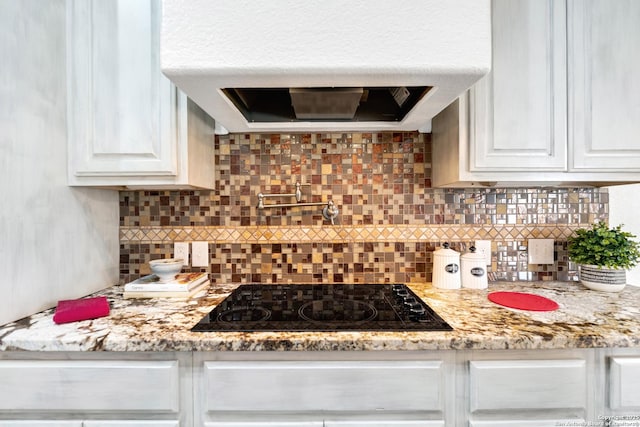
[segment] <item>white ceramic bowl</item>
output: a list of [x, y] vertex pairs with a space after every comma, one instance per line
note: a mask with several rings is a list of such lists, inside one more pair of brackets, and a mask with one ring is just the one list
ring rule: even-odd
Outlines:
[[168, 282], [173, 280], [177, 274], [181, 271], [184, 261], [183, 259], [171, 258], [166, 259], [151, 260], [149, 263], [152, 273], [158, 276], [160, 282]]
[[620, 292], [625, 288], [626, 284], [608, 284], [588, 281], [583, 279], [579, 280], [583, 285], [589, 289], [597, 291], [608, 292]]

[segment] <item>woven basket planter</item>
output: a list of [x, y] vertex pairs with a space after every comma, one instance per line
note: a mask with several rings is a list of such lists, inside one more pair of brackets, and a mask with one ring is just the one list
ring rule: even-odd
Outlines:
[[625, 288], [626, 282], [626, 270], [622, 269], [613, 269], [591, 265], [585, 265], [581, 264], [579, 267], [579, 279], [583, 285], [592, 290], [610, 292], [618, 292]]

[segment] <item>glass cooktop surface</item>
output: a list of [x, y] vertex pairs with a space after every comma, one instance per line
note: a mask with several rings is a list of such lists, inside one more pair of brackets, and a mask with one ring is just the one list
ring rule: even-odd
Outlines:
[[195, 331], [235, 331], [240, 332], [263, 331], [451, 331], [451, 327], [404, 284], [297, 284], [277, 285], [249, 284], [239, 286], [224, 300], [190, 330]]

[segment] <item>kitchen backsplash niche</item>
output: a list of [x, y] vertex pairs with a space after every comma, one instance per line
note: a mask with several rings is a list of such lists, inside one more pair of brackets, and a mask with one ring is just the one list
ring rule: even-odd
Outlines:
[[[492, 279], [517, 280], [576, 280], [575, 268], [567, 259], [567, 238], [577, 228], [608, 218], [608, 194], [605, 188], [509, 188], [431, 189], [431, 134], [409, 133], [337, 133], [333, 134], [233, 134], [215, 137], [217, 189], [213, 191], [121, 191], [120, 196], [120, 261], [121, 281], [125, 282], [149, 273], [148, 260], [172, 256], [174, 241], [208, 241], [211, 261], [208, 268], [192, 268], [193, 271], [209, 271], [213, 283], [329, 283], [333, 282], [364, 283], [418, 282], [431, 280], [432, 252], [445, 242], [451, 242], [453, 248], [464, 253], [478, 239], [492, 240]], [[322, 206], [257, 209], [258, 194], [294, 194], [296, 182], [301, 182], [304, 202], [334, 202], [340, 212], [333, 225], [322, 217]], [[555, 238], [556, 263], [552, 265], [528, 265], [527, 244], [529, 238]], [[294, 197], [264, 198], [265, 205], [296, 202]]]

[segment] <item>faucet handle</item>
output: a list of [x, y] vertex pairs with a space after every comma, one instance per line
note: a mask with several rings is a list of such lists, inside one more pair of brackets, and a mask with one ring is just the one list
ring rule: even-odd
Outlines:
[[331, 221], [332, 225], [335, 225], [334, 219], [338, 217], [339, 211], [332, 200], [327, 201], [327, 205], [323, 208], [322, 213], [324, 218]]

